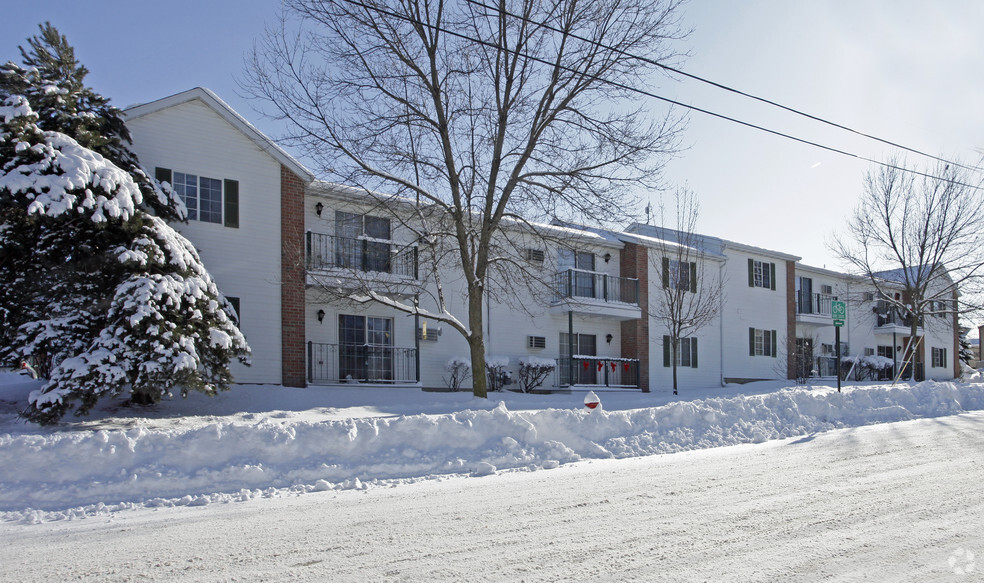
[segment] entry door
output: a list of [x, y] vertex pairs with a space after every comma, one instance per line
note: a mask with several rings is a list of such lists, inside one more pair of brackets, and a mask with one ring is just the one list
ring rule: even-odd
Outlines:
[[[595, 359], [589, 358], [597, 355], [597, 336], [586, 334], [573, 334], [573, 339], [574, 356], [588, 357], [575, 362], [574, 384], [598, 384], [598, 373]], [[570, 350], [569, 335], [565, 333], [560, 333], [560, 355], [562, 363], [566, 363], [570, 357]], [[564, 379], [570, 375], [568, 370], [561, 370], [561, 378]]]
[[814, 313], [812, 291], [812, 279], [805, 277], [799, 277], [799, 286], [800, 290], [799, 295], [799, 313], [808, 314]]
[[372, 382], [393, 380], [393, 319], [387, 318], [371, 317], [341, 314], [339, 318], [339, 371], [340, 381], [348, 378]]

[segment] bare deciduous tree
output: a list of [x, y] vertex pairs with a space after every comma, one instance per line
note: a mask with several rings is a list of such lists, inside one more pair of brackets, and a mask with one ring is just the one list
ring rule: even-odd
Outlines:
[[[720, 274], [708, 269], [709, 259], [701, 238], [696, 231], [700, 211], [699, 202], [692, 191], [682, 188], [675, 190], [673, 214], [668, 217], [667, 205], [661, 205], [659, 211], [662, 234], [649, 256], [654, 271], [660, 274], [661, 288], [650, 300], [649, 315], [666, 333], [663, 339], [664, 351], [672, 368], [673, 394], [678, 394], [678, 367], [685, 358], [696, 359], [692, 336], [719, 316], [723, 298], [723, 282]], [[688, 342], [687, 350], [682, 350], [681, 341]], [[667, 223], [674, 225], [667, 229]]]
[[[626, 55], [630, 52], [667, 63], [679, 60], [671, 44], [685, 35], [678, 22], [679, 0], [512, 0], [487, 5], [477, 0], [436, 1], [428, 0], [285, 0], [286, 16], [254, 51], [243, 87], [268, 105], [269, 113], [291, 125], [285, 143], [298, 147], [331, 178], [363, 189], [367, 197], [381, 191], [415, 202], [419, 209], [403, 222], [446, 270], [452, 265], [462, 273], [465, 314], [454, 314], [443, 297], [426, 317], [450, 325], [465, 337], [470, 347], [475, 395], [486, 396], [483, 307], [494, 283], [512, 282], [508, 270], [522, 267], [516, 252], [503, 252], [510, 226], [556, 218], [606, 223], [621, 220], [636, 206], [631, 193], [657, 185], [662, 164], [673, 150], [682, 120], [669, 113], [653, 117], [631, 88], [654, 83], [654, 66]], [[366, 289], [354, 294], [413, 314], [420, 306]]]
[[981, 288], [984, 281], [984, 193], [980, 188], [980, 182], [955, 166], [941, 163], [921, 173], [907, 167], [904, 161], [894, 159], [867, 172], [860, 201], [848, 223], [846, 234], [834, 237], [831, 250], [854, 271], [869, 281], [890, 312], [911, 329], [903, 361], [911, 360], [919, 326], [931, 324], [930, 315], [945, 317], [948, 324], [956, 328], [959, 316], [978, 312]]

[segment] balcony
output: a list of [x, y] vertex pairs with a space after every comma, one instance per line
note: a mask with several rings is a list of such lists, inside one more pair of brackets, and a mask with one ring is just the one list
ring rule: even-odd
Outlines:
[[307, 379], [309, 384], [337, 384], [360, 383], [379, 385], [415, 384], [419, 382], [417, 375], [417, 350], [413, 348], [402, 348], [387, 346], [332, 344], [317, 343], [309, 341], [307, 345]]
[[410, 280], [418, 280], [418, 263], [417, 248], [413, 246], [399, 247], [392, 242], [366, 238], [347, 238], [311, 232], [307, 232], [305, 241], [306, 259], [305, 265], [309, 273], [325, 274], [329, 273], [342, 279], [351, 279], [368, 280], [373, 283], [405, 283]]
[[796, 319], [798, 323], [821, 325], [832, 325], [831, 310], [831, 302], [838, 299], [837, 297], [829, 294], [817, 293], [811, 293], [801, 290], [796, 292]]
[[[875, 334], [893, 334], [907, 336], [911, 333], [911, 327], [912, 317], [909, 315], [904, 315], [899, 312], [897, 308], [891, 307], [876, 307], [874, 310], [876, 319], [875, 326]], [[917, 329], [921, 332], [922, 323], [919, 322]]]
[[556, 386], [567, 387], [574, 385], [587, 388], [613, 388], [640, 389], [640, 361], [636, 359], [577, 355], [572, 358], [562, 357], [557, 360], [556, 379]]
[[641, 309], [639, 305], [639, 279], [619, 277], [596, 272], [570, 268], [557, 273], [555, 277], [554, 288], [555, 295], [551, 311], [558, 313], [572, 311], [587, 315], [603, 316], [620, 320], [637, 319], [641, 317]]

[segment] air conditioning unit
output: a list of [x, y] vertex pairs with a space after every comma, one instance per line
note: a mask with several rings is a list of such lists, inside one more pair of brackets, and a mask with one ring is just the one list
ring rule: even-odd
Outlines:
[[529, 261], [539, 263], [543, 263], [545, 259], [545, 254], [543, 250], [539, 249], [526, 249], [526, 259]]
[[546, 340], [545, 336], [528, 336], [528, 348], [533, 349], [545, 349]]

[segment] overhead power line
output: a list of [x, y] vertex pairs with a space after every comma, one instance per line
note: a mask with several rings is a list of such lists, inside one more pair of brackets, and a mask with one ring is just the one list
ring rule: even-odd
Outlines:
[[763, 97], [757, 96], [659, 62], [653, 59], [626, 51], [610, 45], [559, 29], [543, 22], [536, 21], [522, 15], [518, 15], [497, 7], [491, 6], [477, 0], [465, 0], [469, 3], [534, 25], [555, 32], [567, 35], [579, 41], [589, 43], [625, 56], [650, 64], [675, 74], [772, 106], [805, 118], [887, 145], [957, 167], [979, 172], [984, 171], [984, 168], [966, 165], [939, 157], [889, 140], [878, 137], [785, 105]]
[[[976, 190], [984, 190], [984, 187], [951, 180], [924, 172], [896, 165], [853, 153], [758, 125], [659, 95], [649, 91], [576, 70], [570, 67], [487, 41], [480, 40], [461, 33], [376, 6], [372, 6], [358, 0], [342, 0], [346, 3], [395, 18], [455, 37], [509, 53], [551, 67], [558, 68], [571, 73], [576, 73], [614, 87], [662, 101], [666, 103], [704, 114], [803, 144], [862, 161], [932, 179], [944, 181]], [[603, 48], [615, 50], [593, 41], [587, 41]], [[957, 166], [961, 165], [942, 159], [938, 159], [948, 164]]]

